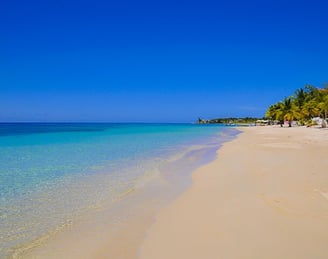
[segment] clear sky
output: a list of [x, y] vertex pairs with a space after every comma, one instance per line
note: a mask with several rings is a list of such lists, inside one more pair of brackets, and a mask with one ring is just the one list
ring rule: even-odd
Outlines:
[[137, 1], [59, 0], [21, 1], [9, 0], [0, 2], [0, 121], [98, 121], [121, 122], [193, 122], [199, 117], [210, 118], [232, 116], [263, 116], [268, 105], [276, 102], [308, 83], [319, 86], [328, 81], [328, 0], [283, 0], [169, 1]]

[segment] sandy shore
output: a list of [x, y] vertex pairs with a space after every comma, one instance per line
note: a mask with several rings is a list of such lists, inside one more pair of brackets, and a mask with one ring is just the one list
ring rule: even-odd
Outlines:
[[242, 129], [243, 133], [239, 135], [237, 139], [225, 144], [218, 152], [217, 159], [213, 162], [198, 169], [193, 175], [193, 186], [175, 201], [160, 211], [156, 221], [148, 231], [145, 239], [140, 249], [140, 258], [144, 259], [219, 258], [308, 258], [328, 258], [328, 130], [304, 128], [289, 128], [256, 127]]
[[253, 127], [240, 129], [244, 131], [234, 140], [226, 143], [217, 153], [217, 158], [211, 163], [201, 167], [193, 173], [193, 185], [174, 201], [162, 206], [163, 195], [155, 196], [159, 188], [169, 193], [173, 190], [167, 186], [168, 182], [161, 178], [147, 190], [145, 189], [138, 194], [132, 195], [114, 209], [106, 210], [99, 209], [69, 230], [54, 236], [42, 244], [21, 254], [23, 258], [104, 259], [102, 258], [130, 259], [139, 258], [144, 259], [225, 258], [230, 259], [247, 258], [252, 259], [261, 258], [328, 258], [328, 130], [304, 128]]

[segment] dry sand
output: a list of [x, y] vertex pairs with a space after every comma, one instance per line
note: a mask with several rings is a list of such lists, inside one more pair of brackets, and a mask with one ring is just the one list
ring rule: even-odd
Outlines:
[[193, 175], [193, 186], [175, 201], [160, 211], [156, 221], [149, 230], [140, 250], [141, 259], [229, 258], [276, 258], [328, 258], [328, 130], [315, 129], [299, 127], [293, 128], [256, 127], [242, 129], [243, 133], [236, 139], [224, 145], [219, 151], [215, 161], [200, 168]]

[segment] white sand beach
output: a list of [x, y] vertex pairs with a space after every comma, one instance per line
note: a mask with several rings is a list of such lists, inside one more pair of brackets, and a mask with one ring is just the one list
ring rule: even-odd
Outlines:
[[320, 129], [299, 127], [292, 128], [258, 127], [242, 129], [243, 133], [239, 135], [237, 139], [227, 143], [219, 150], [215, 161], [198, 169], [193, 175], [193, 186], [173, 203], [161, 210], [155, 222], [149, 230], [140, 250], [140, 258], [144, 259], [219, 258], [251, 258], [328, 258], [328, 250], [328, 131]]
[[[267, 126], [261, 127], [241, 128], [242, 132], [237, 138], [230, 142], [226, 142], [217, 152], [217, 157], [214, 161], [199, 168], [193, 173], [192, 186], [175, 200], [159, 210], [155, 210], [157, 200], [139, 205], [137, 199], [134, 203], [139, 210], [138, 217], [126, 217], [119, 232], [113, 231], [110, 214], [92, 215], [80, 226], [73, 228], [62, 235], [57, 235], [47, 243], [24, 254], [23, 258], [105, 258], [130, 259], [139, 258], [144, 259], [219, 258], [230, 259], [247, 258], [251, 259], [260, 258], [307, 258], [328, 258], [328, 130], [301, 127], [285, 128]], [[126, 215], [132, 212], [128, 209]]]

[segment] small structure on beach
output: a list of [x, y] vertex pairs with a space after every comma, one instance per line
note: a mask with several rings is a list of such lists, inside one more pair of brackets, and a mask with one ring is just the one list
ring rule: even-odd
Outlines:
[[327, 126], [327, 121], [325, 119], [318, 117], [314, 117], [313, 119], [312, 117], [312, 122], [319, 126], [323, 128], [326, 128]]
[[259, 121], [258, 119], [255, 123], [255, 126], [263, 126], [270, 125], [270, 120], [259, 119]]

